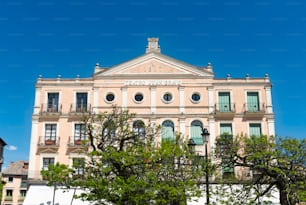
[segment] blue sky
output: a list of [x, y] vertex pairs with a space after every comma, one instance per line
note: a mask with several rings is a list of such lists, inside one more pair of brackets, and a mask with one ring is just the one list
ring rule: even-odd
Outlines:
[[99, 62], [101, 66], [111, 66], [143, 54], [147, 43], [147, 37], [159, 37], [162, 53], [195, 65], [202, 66], [212, 63], [216, 77], [225, 77], [228, 73], [233, 77], [245, 77], [246, 73], [253, 77], [263, 77], [267, 72], [273, 84], [272, 92], [277, 135], [305, 138], [306, 132], [306, 2], [302, 0], [259, 0], [255, 1], [231, 0], [148, 1], [140, 0], [131, 1], [103, 0], [92, 1], [78, 0], [0, 0], [0, 89], [2, 93], [0, 103], [0, 135], [8, 144], [5, 150], [5, 167], [10, 161], [28, 160], [35, 83], [38, 76], [53, 78], [60, 74], [63, 78], [76, 76], [87, 77], [92, 75], [95, 63]]

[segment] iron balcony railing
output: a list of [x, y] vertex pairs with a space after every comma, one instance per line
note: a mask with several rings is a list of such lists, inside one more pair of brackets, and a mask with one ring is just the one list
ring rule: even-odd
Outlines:
[[84, 144], [84, 140], [88, 139], [86, 137], [86, 135], [81, 135], [83, 136], [70, 136], [69, 139], [69, 145], [82, 145]]
[[41, 112], [46, 113], [60, 113], [62, 109], [62, 105], [60, 104], [42, 104], [41, 108]]
[[91, 108], [91, 105], [89, 104], [84, 103], [80, 104], [76, 103], [75, 104], [71, 104], [70, 108], [70, 112], [73, 113], [83, 113], [90, 112]]
[[256, 113], [261, 112], [265, 112], [265, 106], [262, 102], [262, 104], [258, 103], [247, 103], [244, 105], [245, 111], [246, 112]]
[[48, 146], [53, 145], [59, 145], [60, 137], [58, 136], [40, 136], [39, 143], [40, 145], [44, 145]]
[[217, 112], [235, 112], [235, 104], [233, 103], [217, 103], [215, 106], [216, 113]]

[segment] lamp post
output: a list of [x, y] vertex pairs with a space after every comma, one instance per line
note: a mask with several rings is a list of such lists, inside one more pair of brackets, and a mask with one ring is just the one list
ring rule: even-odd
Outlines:
[[201, 134], [203, 141], [205, 145], [205, 152], [206, 168], [206, 182], [205, 180], [206, 186], [206, 205], [207, 205], [211, 204], [209, 202], [209, 177], [208, 160], [208, 156], [207, 149], [208, 139], [210, 134], [206, 128], [202, 128], [202, 132]]
[[[205, 152], [206, 168], [205, 172], [206, 178], [206, 182], [205, 180], [206, 186], [206, 205], [208, 205], [210, 204], [209, 199], [209, 177], [208, 160], [208, 156], [207, 149], [208, 139], [210, 134], [206, 128], [201, 127], [202, 131], [201, 135], [204, 143], [205, 145]], [[195, 148], [196, 144], [193, 139], [190, 139], [188, 143], [188, 147], [189, 147], [191, 153], [193, 153], [195, 152]]]

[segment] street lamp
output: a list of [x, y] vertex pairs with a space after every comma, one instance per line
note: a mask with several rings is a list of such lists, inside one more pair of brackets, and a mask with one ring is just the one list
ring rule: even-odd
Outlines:
[[202, 128], [202, 132], [201, 134], [203, 141], [203, 142], [205, 145], [205, 152], [206, 168], [206, 183], [205, 181], [206, 185], [206, 205], [207, 205], [211, 204], [209, 202], [209, 178], [208, 161], [207, 144], [208, 144], [209, 136], [210, 134], [206, 128]]
[[[209, 205], [209, 176], [208, 161], [207, 146], [210, 134], [206, 128], [204, 128], [201, 126], [202, 131], [201, 135], [203, 140], [203, 142], [205, 145], [205, 152], [206, 168], [205, 173], [206, 171], [206, 182], [205, 180], [206, 186], [206, 205]], [[195, 148], [196, 144], [193, 139], [190, 139], [188, 142], [188, 146], [190, 150], [191, 153], [195, 153]]]

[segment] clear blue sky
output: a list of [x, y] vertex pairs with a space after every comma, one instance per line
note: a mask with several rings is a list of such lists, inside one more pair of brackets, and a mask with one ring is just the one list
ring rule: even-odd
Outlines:
[[143, 54], [147, 43], [147, 37], [159, 37], [162, 53], [195, 65], [207, 65], [208, 61], [212, 63], [216, 77], [224, 77], [229, 73], [233, 77], [245, 77], [246, 73], [253, 77], [262, 77], [268, 72], [273, 84], [273, 102], [275, 115], [276, 133], [281, 136], [306, 137], [306, 2], [302, 0], [249, 0], [224, 0], [154, 1], [136, 0], [132, 1], [102, 0], [92, 1], [78, 0], [0, 0], [0, 88], [2, 93], [0, 103], [0, 135], [8, 144], [5, 154], [5, 167], [11, 161], [28, 160], [31, 126], [31, 118], [34, 101], [34, 87], [38, 75], [54, 78], [59, 74], [64, 78], [74, 77], [79, 74], [82, 78], [92, 76], [94, 66], [97, 61], [103, 66], [111, 66]]

